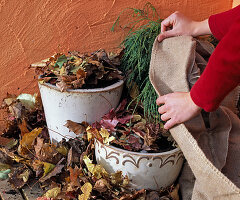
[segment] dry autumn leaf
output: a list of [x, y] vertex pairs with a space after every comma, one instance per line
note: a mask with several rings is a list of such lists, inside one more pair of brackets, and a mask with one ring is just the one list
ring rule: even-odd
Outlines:
[[20, 145], [23, 147], [29, 148], [29, 149], [31, 148], [36, 137], [42, 132], [42, 128], [35, 128], [35, 129], [28, 133], [25, 133], [20, 141]]
[[64, 165], [59, 164], [64, 160], [64, 159], [65, 158], [61, 159], [53, 169], [53, 170], [50, 171], [47, 175], [40, 178], [39, 181], [42, 182], [46, 181], [47, 180], [53, 176], [54, 176], [60, 173], [62, 170], [64, 166]]
[[75, 186], [80, 187], [80, 182], [79, 184], [78, 176], [83, 176], [83, 173], [81, 169], [79, 169], [76, 165], [74, 169], [71, 167], [69, 167], [70, 177], [71, 185]]
[[20, 127], [21, 132], [21, 136], [22, 136], [27, 133], [29, 133], [29, 131], [27, 127], [27, 123], [25, 119], [23, 119], [21, 124], [18, 125], [19, 129]]
[[85, 79], [87, 75], [87, 74], [84, 69], [83, 67], [80, 67], [76, 73], [77, 79]]
[[70, 131], [74, 132], [76, 135], [83, 134], [86, 130], [85, 126], [81, 123], [77, 123], [70, 120], [67, 120], [67, 123], [63, 126], [66, 126], [69, 130]]
[[83, 159], [83, 160], [87, 167], [89, 171], [95, 178], [99, 179], [103, 177], [103, 176], [107, 176], [108, 174], [104, 168], [100, 165], [94, 164], [92, 162], [86, 154]]
[[18, 188], [22, 188], [25, 185], [28, 180], [31, 173], [31, 171], [27, 168], [24, 166], [22, 167], [21, 167], [14, 169], [13, 174], [12, 172], [9, 176], [9, 180], [10, 184], [14, 186], [14, 187], [20, 189]]
[[179, 197], [178, 190], [179, 192], [179, 187], [180, 187], [178, 183], [176, 186], [170, 194], [171, 198], [174, 200], [179, 200], [180, 198]]
[[96, 128], [92, 128], [91, 126], [88, 126], [86, 130], [87, 134], [88, 141], [89, 141], [94, 138], [95, 138], [101, 142], [103, 142], [103, 138], [101, 136], [99, 132]]
[[61, 188], [57, 187], [53, 188], [47, 191], [44, 195], [45, 197], [50, 198], [56, 198], [61, 191]]
[[94, 190], [95, 189], [99, 192], [103, 193], [107, 191], [110, 187], [110, 185], [106, 179], [100, 178], [102, 179], [97, 180], [94, 186]]
[[81, 187], [81, 192], [82, 190], [83, 194], [79, 195], [78, 200], [88, 200], [90, 197], [90, 195], [92, 191], [92, 187], [91, 183], [88, 182], [86, 183]]
[[109, 145], [110, 142], [116, 139], [115, 138], [114, 136], [110, 136], [110, 133], [105, 129], [101, 128], [101, 130], [99, 132], [101, 135], [103, 139], [103, 143], [107, 145]]

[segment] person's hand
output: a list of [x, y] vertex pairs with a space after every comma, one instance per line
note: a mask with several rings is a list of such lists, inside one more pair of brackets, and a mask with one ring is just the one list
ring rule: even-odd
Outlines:
[[194, 21], [188, 18], [178, 11], [172, 14], [164, 20], [162, 21], [161, 26], [161, 34], [159, 34], [158, 39], [159, 42], [166, 38], [183, 35], [189, 35], [194, 37], [196, 36], [208, 34], [212, 34], [211, 33], [208, 23], [208, 20], [205, 20], [200, 22]]
[[182, 123], [187, 121], [199, 114], [201, 110], [201, 108], [196, 105], [192, 100], [189, 92], [177, 92], [169, 94], [162, 96], [161, 96], [156, 100], [156, 104], [160, 106], [158, 110], [158, 111], [161, 115], [162, 113], [161, 118], [163, 121], [167, 121], [165, 125], [164, 126], [165, 129], [169, 129], [173, 127], [174, 125]]

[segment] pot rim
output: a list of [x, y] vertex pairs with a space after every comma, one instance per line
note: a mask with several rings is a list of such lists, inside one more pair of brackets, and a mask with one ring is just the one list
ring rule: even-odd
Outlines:
[[157, 153], [147, 153], [135, 152], [127, 150], [122, 149], [117, 147], [115, 147], [111, 145], [107, 145], [102, 143], [98, 140], [95, 138], [94, 138], [96, 143], [96, 141], [98, 142], [106, 147], [111, 148], [109, 149], [120, 151], [120, 152], [134, 155], [141, 156], [165, 156], [170, 154], [174, 154], [178, 152], [181, 152], [181, 149], [178, 147], [175, 148], [175, 149], [168, 151]]
[[[40, 83], [38, 82], [39, 85], [47, 87], [51, 89], [53, 89], [62, 93], [66, 92], [67, 93], [97, 93], [108, 92], [116, 89], [120, 87], [124, 84], [124, 80], [118, 80], [117, 82], [113, 84], [106, 87], [101, 88], [89, 89], [68, 89], [65, 91], [61, 92], [60, 89], [56, 86], [49, 83]], [[40, 79], [40, 76], [39, 77]]]

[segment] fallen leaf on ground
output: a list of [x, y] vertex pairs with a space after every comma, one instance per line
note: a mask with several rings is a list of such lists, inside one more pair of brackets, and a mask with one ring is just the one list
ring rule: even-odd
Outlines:
[[63, 126], [66, 126], [69, 130], [70, 131], [74, 132], [76, 135], [83, 134], [86, 130], [85, 126], [83, 124], [74, 122], [70, 120], [67, 120], [67, 123]]
[[57, 187], [53, 188], [47, 191], [44, 195], [45, 197], [50, 198], [56, 198], [61, 191], [61, 188]]
[[174, 200], [179, 200], [180, 198], [179, 197], [178, 190], [179, 192], [179, 187], [180, 187], [178, 183], [176, 186], [170, 194], [171, 198]]
[[105, 175], [109, 175], [108, 174], [104, 168], [100, 165], [93, 164], [92, 162], [86, 154], [83, 159], [83, 160], [85, 163], [89, 171], [90, 172], [91, 172], [94, 177], [98, 179], [99, 179]]
[[83, 194], [79, 195], [78, 200], [88, 200], [90, 197], [90, 195], [92, 191], [92, 187], [91, 183], [88, 182], [86, 183], [81, 187], [81, 192], [82, 190]]
[[15, 170], [10, 174], [9, 175], [9, 183], [13, 186], [18, 189], [23, 187], [26, 183], [28, 180], [31, 173], [31, 171], [27, 168], [24, 166], [21, 167], [13, 169]]
[[43, 182], [54, 176], [55, 176], [61, 172], [64, 166], [64, 165], [59, 164], [64, 160], [64, 158], [60, 160], [58, 164], [54, 167], [52, 171], [51, 171], [45, 176], [40, 178], [39, 181], [42, 182]]
[[97, 180], [94, 186], [94, 189], [98, 190], [97, 191], [102, 193], [107, 191], [110, 187], [110, 186], [107, 180], [105, 179], [101, 179]]
[[38, 135], [42, 132], [42, 128], [37, 128], [28, 133], [24, 134], [21, 140], [20, 141], [20, 145], [23, 147], [29, 148], [30, 150], [31, 146], [32, 148], [33, 142]]

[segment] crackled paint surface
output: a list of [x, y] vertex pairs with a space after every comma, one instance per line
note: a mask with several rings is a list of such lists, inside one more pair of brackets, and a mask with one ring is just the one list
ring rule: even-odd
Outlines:
[[[102, 48], [109, 50], [115, 50], [120, 43], [124, 36], [124, 31], [119, 29], [114, 33], [109, 30], [116, 19], [121, 10], [127, 7], [142, 8], [146, 1], [138, 0], [133, 0], [129, 1], [123, 0], [34, 0], [9, 1], [5, 0], [0, 0], [0, 64], [0, 102], [7, 92], [18, 94], [24, 92], [35, 92], [38, 90], [36, 86], [36, 79], [34, 76], [33, 70], [28, 68], [30, 64], [50, 56], [56, 52], [65, 52], [69, 50], [77, 50], [83, 52], [90, 52]], [[178, 10], [197, 20], [201, 20], [206, 18], [212, 14], [230, 9], [232, 6], [232, 0], [173, 0], [162, 0], [152, 1], [153, 5], [157, 8], [161, 17], [165, 17], [177, 10]]]

